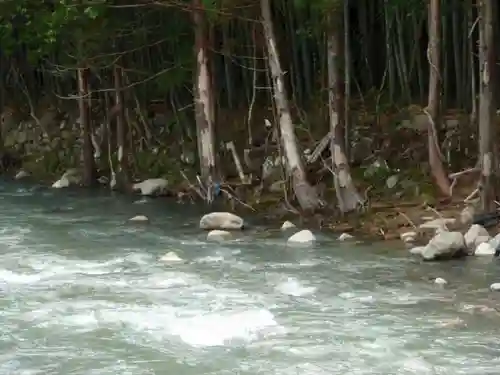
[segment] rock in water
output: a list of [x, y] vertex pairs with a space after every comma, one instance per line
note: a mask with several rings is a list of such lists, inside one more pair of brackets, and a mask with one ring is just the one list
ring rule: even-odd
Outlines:
[[487, 242], [483, 242], [478, 245], [475, 250], [474, 253], [475, 256], [494, 256], [495, 254], [495, 248], [491, 246], [491, 244]]
[[183, 262], [184, 260], [178, 256], [175, 252], [171, 251], [164, 255], [160, 258], [160, 261], [167, 263], [174, 263]]
[[289, 221], [285, 221], [281, 227], [281, 230], [284, 231], [291, 229], [296, 228], [296, 225]]
[[207, 235], [207, 240], [214, 241], [222, 241], [229, 240], [232, 238], [232, 234], [228, 231], [222, 230], [211, 230]]
[[444, 278], [438, 277], [434, 280], [435, 285], [436, 284], [441, 285], [446, 285], [447, 283], [447, 282]]
[[494, 283], [490, 285], [490, 289], [493, 291], [500, 291], [500, 283]]
[[76, 169], [70, 169], [63, 174], [63, 176], [52, 185], [52, 188], [66, 188], [73, 185], [79, 185], [81, 182], [81, 177], [79, 173]]
[[133, 185], [132, 188], [133, 191], [140, 191], [141, 195], [146, 196], [159, 196], [168, 194], [168, 181], [164, 179], [160, 178], [154, 179], [148, 179], [141, 182]]
[[412, 255], [416, 255], [423, 256], [423, 252], [425, 251], [425, 246], [416, 246], [418, 247], [414, 247], [409, 250]]
[[351, 235], [347, 233], [343, 233], [339, 236], [338, 240], [341, 241], [345, 241], [354, 239], [354, 236]]
[[149, 222], [149, 218], [143, 215], [138, 215], [129, 219], [130, 222]]
[[477, 224], [473, 224], [469, 229], [464, 236], [465, 242], [469, 253], [473, 253], [476, 248], [482, 243], [487, 242], [491, 240], [491, 238], [487, 230], [482, 226]]
[[405, 232], [400, 234], [400, 238], [405, 244], [409, 244], [414, 243], [418, 235], [415, 231], [411, 231], [409, 232]]
[[289, 244], [311, 244], [315, 242], [316, 238], [313, 233], [309, 230], [302, 230], [289, 237], [289, 238], [287, 242]]
[[242, 218], [234, 214], [227, 212], [213, 212], [203, 216], [200, 220], [199, 227], [204, 230], [240, 230], [244, 228], [244, 222]]
[[443, 231], [436, 234], [425, 247], [422, 253], [422, 257], [427, 260], [449, 259], [457, 256], [465, 250], [465, 241], [463, 235], [459, 232], [451, 232]]

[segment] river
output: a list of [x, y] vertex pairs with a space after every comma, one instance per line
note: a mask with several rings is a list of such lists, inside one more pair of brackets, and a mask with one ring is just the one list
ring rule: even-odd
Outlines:
[[[197, 224], [204, 207], [180, 206], [161, 200], [141, 200], [105, 194], [48, 190], [25, 185], [3, 182], [0, 188], [0, 374], [121, 375], [171, 374], [188, 375], [234, 375], [413, 374], [498, 374], [500, 366], [500, 316], [497, 310], [500, 294], [488, 291], [500, 266], [490, 259], [474, 259], [442, 263], [421, 263], [396, 246], [340, 244], [325, 234], [314, 248], [286, 248], [281, 233], [255, 225], [236, 241], [224, 244], [207, 243]], [[172, 250], [187, 261], [182, 264], [162, 264], [157, 258]], [[143, 213], [151, 219], [150, 225], [131, 225], [126, 219]], [[431, 278], [444, 277], [450, 283], [443, 287], [432, 283]]]

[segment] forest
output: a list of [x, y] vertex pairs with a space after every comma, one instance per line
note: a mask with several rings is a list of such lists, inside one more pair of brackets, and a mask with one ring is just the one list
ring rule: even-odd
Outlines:
[[261, 0], [257, 1], [233, 0], [5, 0], [0, 3], [0, 77], [1, 139], [4, 169], [15, 166], [42, 180], [56, 178], [72, 167], [80, 171], [79, 185], [91, 187], [104, 177], [112, 189], [127, 192], [140, 180], [166, 178], [173, 194], [190, 194], [211, 204], [220, 195], [237, 205], [253, 208], [259, 203], [280, 201], [288, 212], [307, 214], [325, 210], [339, 216], [376, 209], [376, 202], [415, 201], [432, 205], [474, 201], [482, 212], [496, 209], [498, 165], [497, 154], [497, 58], [495, 48], [499, 31], [497, 2], [490, 0]]

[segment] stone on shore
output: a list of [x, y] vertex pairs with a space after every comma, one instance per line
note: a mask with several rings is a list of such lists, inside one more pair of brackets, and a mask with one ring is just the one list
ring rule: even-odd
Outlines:
[[495, 252], [495, 248], [491, 246], [491, 244], [487, 242], [483, 242], [478, 245], [475, 250], [474, 253], [475, 256], [494, 256]]
[[211, 230], [207, 235], [207, 240], [212, 241], [220, 241], [220, 242], [232, 239], [232, 235], [229, 231], [223, 230]]
[[164, 255], [160, 258], [160, 261], [167, 263], [173, 263], [184, 262], [184, 260], [178, 256], [176, 252], [171, 251]]
[[460, 232], [456, 232], [440, 231], [434, 236], [424, 248], [421, 254], [424, 260], [436, 260], [453, 258], [460, 255], [464, 255], [466, 247], [464, 237]]
[[234, 214], [227, 212], [213, 212], [203, 216], [200, 220], [199, 227], [204, 230], [240, 230], [244, 228], [244, 222], [242, 218]]
[[143, 215], [138, 215], [129, 219], [130, 222], [149, 222], [149, 218]]
[[289, 221], [285, 221], [281, 227], [281, 230], [284, 231], [291, 229], [296, 228], [296, 225]]
[[61, 177], [60, 179], [53, 183], [52, 188], [66, 188], [70, 186], [80, 185], [81, 181], [81, 177], [79, 172], [75, 169], [70, 169], [64, 173]]
[[20, 180], [25, 178], [30, 177], [30, 173], [24, 170], [20, 170], [15, 176], [14, 179], [16, 180]]
[[134, 191], [140, 191], [141, 196], [162, 196], [168, 194], [168, 187], [169, 185], [167, 179], [158, 178], [153, 179], [148, 179], [143, 181], [139, 183], [133, 184], [132, 189]]
[[315, 242], [316, 238], [313, 233], [309, 230], [302, 230], [289, 237], [287, 243], [290, 244], [311, 244]]
[[486, 229], [480, 225], [474, 223], [465, 234], [464, 238], [468, 251], [471, 255], [474, 251], [480, 244], [485, 243], [491, 240], [491, 237]]

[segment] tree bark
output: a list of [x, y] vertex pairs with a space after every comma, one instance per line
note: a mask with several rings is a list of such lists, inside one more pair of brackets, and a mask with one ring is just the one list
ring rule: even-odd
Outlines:
[[274, 95], [274, 99], [278, 115], [281, 135], [281, 139], [285, 153], [288, 171], [291, 176], [294, 192], [303, 211], [311, 212], [320, 207], [320, 201], [317, 192], [307, 181], [302, 159], [300, 155], [288, 101], [283, 74], [279, 58], [273, 27], [270, 4], [270, 0], [261, 0], [261, 11], [268, 55], [269, 66], [271, 72]]
[[362, 204], [362, 200], [354, 185], [350, 174], [348, 161], [343, 147], [342, 128], [345, 120], [342, 115], [342, 86], [340, 78], [339, 53], [341, 44], [340, 39], [342, 35], [337, 25], [341, 24], [338, 12], [334, 10], [332, 15], [329, 20], [330, 29], [327, 38], [327, 55], [329, 98], [328, 102], [329, 108], [330, 130], [332, 135], [331, 142], [331, 151], [332, 165], [334, 169], [334, 184], [339, 208], [342, 213], [350, 212], [356, 209]]
[[126, 191], [130, 188], [130, 181], [128, 163], [128, 149], [127, 145], [128, 125], [125, 120], [123, 86], [123, 72], [121, 67], [115, 65], [114, 70], [115, 100], [115, 104], [118, 109], [116, 117], [117, 150], [116, 188]]
[[202, 0], [193, 0], [193, 14], [195, 33], [195, 49], [197, 65], [196, 67], [195, 88], [195, 112], [197, 131], [198, 148], [201, 177], [207, 187], [211, 187], [216, 167], [214, 125], [214, 106], [213, 93], [211, 88], [212, 82], [210, 75], [208, 60], [208, 43], [206, 27], [205, 12]]
[[494, 47], [493, 9], [493, 0], [479, 0], [478, 5], [480, 24], [479, 30], [480, 36], [479, 50], [480, 72], [479, 115], [479, 161], [481, 168], [481, 178], [480, 182], [481, 190], [480, 198], [481, 208], [484, 211], [491, 211], [495, 210], [495, 203], [496, 197], [495, 190], [497, 183], [497, 174], [498, 168], [496, 158], [495, 146], [496, 140], [496, 132], [494, 119], [495, 111], [495, 106], [493, 98], [495, 88], [494, 84], [496, 77], [496, 59]]
[[83, 171], [82, 182], [83, 186], [91, 186], [95, 184], [97, 175], [94, 156], [92, 141], [90, 117], [90, 96], [88, 78], [89, 72], [87, 68], [80, 68], [77, 73], [79, 94], [78, 101], [79, 106], [80, 124], [83, 137]]
[[429, 34], [429, 39], [427, 52], [430, 69], [429, 76], [429, 86], [427, 112], [428, 120], [428, 152], [430, 169], [436, 184], [442, 194], [449, 197], [451, 192], [450, 183], [445, 170], [442, 159], [438, 139], [436, 124], [439, 117], [441, 94], [441, 79], [440, 46], [441, 33], [440, 20], [441, 15], [440, 4], [440, 0], [429, 0], [429, 18], [428, 22]]

